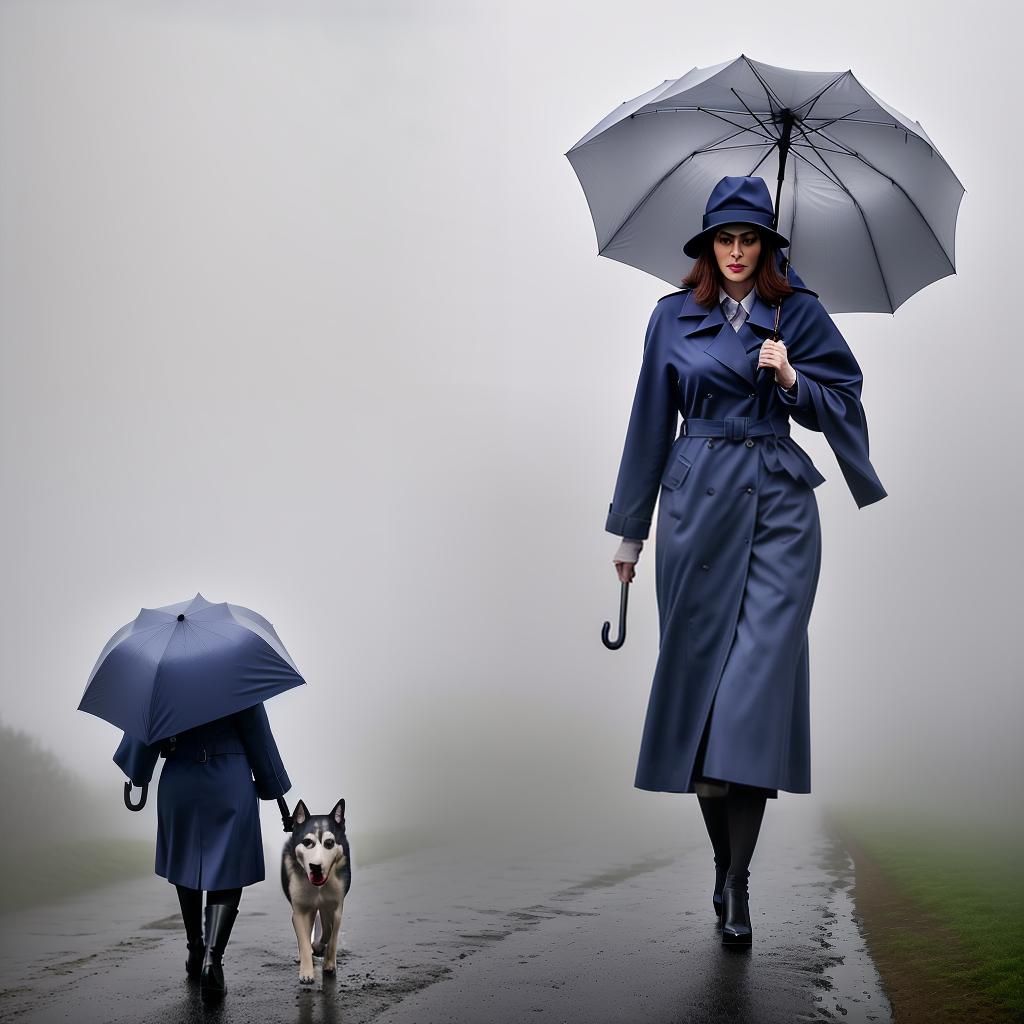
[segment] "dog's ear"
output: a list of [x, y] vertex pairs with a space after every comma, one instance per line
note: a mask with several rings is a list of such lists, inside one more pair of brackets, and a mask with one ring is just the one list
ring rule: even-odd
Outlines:
[[296, 805], [292, 813], [293, 825], [299, 825], [304, 824], [309, 817], [309, 812], [304, 802], [300, 799]]
[[340, 799], [331, 812], [331, 816], [335, 823], [339, 825], [344, 825], [345, 799]]

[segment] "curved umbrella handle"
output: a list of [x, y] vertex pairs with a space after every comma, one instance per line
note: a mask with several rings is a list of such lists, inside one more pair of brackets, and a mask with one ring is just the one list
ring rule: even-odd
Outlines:
[[148, 792], [148, 783], [141, 786], [141, 795], [138, 803], [134, 804], [131, 799], [132, 782], [128, 781], [124, 785], [124, 801], [125, 805], [129, 810], [136, 811], [141, 811], [144, 807], [146, 803]]
[[282, 795], [277, 798], [277, 803], [282, 816], [283, 829], [287, 833], [293, 832], [293, 819], [287, 804]]
[[624, 580], [621, 584], [619, 619], [619, 634], [617, 639], [613, 641], [609, 639], [611, 624], [607, 619], [602, 627], [601, 640], [608, 649], [615, 650], [621, 648], [624, 643], [626, 635], [626, 619], [629, 583]]

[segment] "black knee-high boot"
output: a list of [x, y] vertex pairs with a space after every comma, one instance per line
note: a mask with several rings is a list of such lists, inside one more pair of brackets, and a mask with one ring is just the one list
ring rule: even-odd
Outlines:
[[749, 866], [753, 855], [766, 804], [767, 792], [760, 788], [731, 783], [726, 798], [731, 858], [723, 892], [723, 945], [750, 945], [752, 941], [752, 930], [749, 916], [748, 893]]
[[211, 890], [208, 894], [205, 914], [206, 932], [206, 941], [200, 976], [201, 994], [204, 1000], [222, 998], [226, 992], [222, 963], [222, 958], [235, 920], [242, 891], [240, 887], [235, 889]]
[[721, 796], [710, 797], [698, 795], [698, 800], [710, 839], [713, 847], [716, 879], [713, 895], [713, 908], [720, 919], [722, 915], [722, 893], [731, 859], [728, 815], [727, 810], [727, 797]]
[[185, 967], [187, 976], [191, 979], [198, 980], [200, 976], [205, 948], [203, 939], [202, 918], [202, 891], [181, 885], [175, 885], [186, 931], [188, 954]]

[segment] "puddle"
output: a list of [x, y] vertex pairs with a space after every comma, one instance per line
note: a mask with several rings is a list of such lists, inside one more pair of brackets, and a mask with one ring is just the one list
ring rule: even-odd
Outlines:
[[834, 878], [826, 898], [827, 902], [819, 929], [824, 956], [820, 988], [815, 1000], [818, 1019], [841, 1020], [850, 1024], [890, 1024], [893, 1018], [890, 1004], [883, 991], [877, 970], [868, 953], [864, 937], [856, 923], [856, 910], [852, 894], [855, 875], [854, 863], [848, 852], [833, 838], [829, 838], [823, 866]]

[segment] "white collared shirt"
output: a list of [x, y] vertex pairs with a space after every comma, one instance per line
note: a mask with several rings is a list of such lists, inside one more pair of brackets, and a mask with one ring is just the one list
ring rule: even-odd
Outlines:
[[[753, 286], [744, 297], [740, 301], [748, 318], [751, 313], [754, 302], [756, 289]], [[720, 285], [718, 300], [720, 304], [726, 298], [731, 298], [725, 290]], [[742, 323], [736, 322], [732, 322], [733, 329], [737, 332], [741, 329]]]

